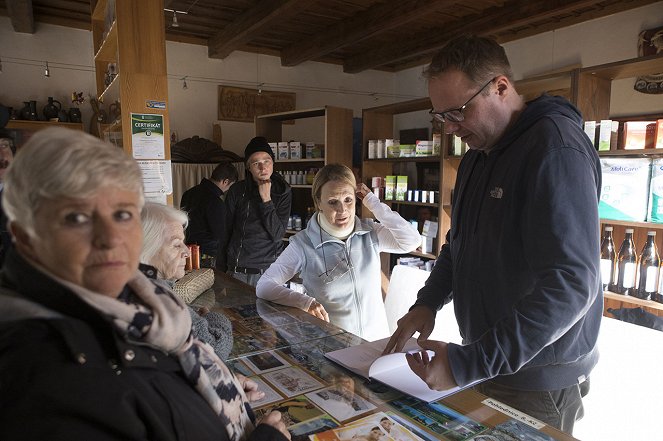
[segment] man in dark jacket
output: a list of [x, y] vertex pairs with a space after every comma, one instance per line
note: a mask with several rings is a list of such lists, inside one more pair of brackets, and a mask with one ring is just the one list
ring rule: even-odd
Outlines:
[[[582, 416], [582, 393], [588, 384], [586, 380], [598, 359], [596, 343], [603, 309], [600, 276], [598, 203], [601, 185], [601, 171], [597, 152], [583, 131], [581, 114], [564, 98], [544, 96], [525, 104], [515, 89], [510, 66], [504, 50], [493, 40], [467, 36], [450, 41], [433, 59], [427, 71], [433, 116], [444, 123], [445, 132], [461, 137], [470, 147], [458, 169], [450, 230], [432, 273], [410, 311], [402, 318], [385, 351], [399, 350], [413, 333], [420, 330], [419, 345], [436, 353], [431, 359], [424, 352], [407, 356], [411, 368], [431, 387], [442, 390], [483, 380], [477, 390], [571, 434], [575, 420]], [[435, 313], [452, 298], [464, 346], [426, 340], [433, 328]]]
[[181, 209], [187, 212], [189, 217], [189, 223], [185, 232], [185, 244], [198, 244], [200, 248], [200, 253], [212, 257], [216, 256], [216, 252], [225, 230], [226, 207], [222, 197], [238, 179], [238, 171], [231, 163], [223, 162], [216, 166], [209, 179], [205, 178], [197, 185], [186, 191], [182, 196], [180, 205]]
[[234, 185], [226, 194], [226, 229], [224, 240], [217, 253], [216, 267], [251, 285], [255, 286], [261, 275], [276, 259], [283, 247], [283, 240], [291, 207], [292, 196], [290, 187], [278, 173], [273, 171], [274, 155], [269, 145], [264, 137], [255, 137], [246, 146], [244, 156], [250, 176]]

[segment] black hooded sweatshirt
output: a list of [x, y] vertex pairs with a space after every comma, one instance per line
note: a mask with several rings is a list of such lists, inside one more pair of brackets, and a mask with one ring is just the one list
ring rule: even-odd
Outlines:
[[227, 192], [225, 201], [226, 209], [226, 230], [216, 257], [216, 268], [223, 271], [238, 267], [265, 270], [273, 263], [282, 250], [284, 242], [281, 240], [284, 236], [291, 208], [292, 196], [291, 189], [281, 175], [274, 171], [271, 177], [271, 200], [266, 203], [262, 202], [257, 185], [249, 173], [247, 178], [233, 185]]
[[452, 299], [464, 346], [449, 344], [449, 360], [456, 383], [463, 386], [476, 380], [492, 378], [499, 383], [522, 390], [557, 390], [580, 382], [588, 375], [598, 359], [596, 344], [603, 307], [601, 287], [598, 206], [601, 184], [601, 170], [598, 155], [582, 128], [582, 117], [576, 108], [563, 98], [543, 96], [528, 103], [518, 118], [488, 154], [477, 150], [468, 151], [460, 163], [454, 193], [451, 227], [430, 278], [419, 293], [417, 302], [436, 310]]

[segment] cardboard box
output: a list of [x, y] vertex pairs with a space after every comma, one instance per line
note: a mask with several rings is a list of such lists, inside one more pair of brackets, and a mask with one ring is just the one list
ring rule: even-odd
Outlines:
[[301, 142], [295, 141], [290, 141], [289, 143], [290, 155], [290, 159], [302, 159], [302, 147]]
[[596, 149], [596, 121], [585, 121], [584, 124], [584, 131]]
[[278, 155], [275, 157], [279, 160], [285, 160], [289, 159], [289, 155], [290, 155], [288, 142], [278, 142], [277, 148], [278, 150]]
[[596, 144], [598, 151], [610, 151], [610, 145], [611, 137], [613, 122], [612, 120], [601, 120], [598, 129], [597, 144]]
[[433, 153], [431, 153], [435, 156], [439, 156], [440, 155], [442, 140], [442, 135], [439, 133], [434, 133], [432, 139], [433, 137]]
[[663, 119], [658, 119], [656, 123], [655, 138], [656, 139], [655, 144], [655, 148], [659, 148], [663, 149]]
[[324, 156], [324, 146], [317, 144], [313, 142], [307, 142], [306, 145], [306, 158], [309, 159], [323, 158]]
[[602, 174], [602, 185], [599, 206], [599, 216], [604, 219], [608, 219], [643, 222], [647, 217], [650, 178], [651, 158], [601, 158]]
[[421, 245], [421, 249], [423, 253], [432, 253], [433, 243], [433, 239], [435, 238], [428, 236], [426, 236], [422, 234], [421, 237], [422, 240]]
[[424, 223], [423, 229], [422, 231], [422, 235], [433, 238], [437, 237], [438, 229], [438, 222], [427, 220]]
[[400, 144], [399, 140], [390, 139], [386, 139], [385, 141], [386, 155], [387, 158], [396, 158], [400, 157]]
[[647, 220], [650, 222], [659, 223], [663, 223], [663, 158], [657, 158], [652, 160], [651, 177], [649, 188], [649, 199], [648, 216]]
[[398, 177], [397, 175], [396, 190], [396, 195], [395, 199], [399, 201], [405, 201], [405, 196], [407, 192], [408, 178], [407, 176], [403, 176], [399, 175]]
[[378, 140], [368, 140], [368, 159], [373, 159], [377, 158], [377, 156]]
[[380, 159], [385, 158], [386, 158], [386, 153], [385, 140], [383, 139], [378, 139], [377, 142], [377, 154], [376, 158]]
[[272, 150], [274, 157], [274, 158], [278, 158], [278, 143], [274, 142], [270, 142], [269, 145]]
[[624, 149], [627, 150], [653, 148], [653, 139], [654, 134], [651, 128], [649, 130], [649, 138], [648, 140], [648, 130], [647, 126], [656, 123], [653, 121], [628, 121], [624, 123]]
[[400, 157], [415, 157], [416, 147], [414, 144], [401, 144], [400, 147]]
[[394, 200], [396, 191], [396, 177], [397, 176], [389, 175], [385, 177], [385, 200]]
[[417, 140], [415, 150], [415, 156], [419, 157], [428, 156], [433, 156], [433, 141]]

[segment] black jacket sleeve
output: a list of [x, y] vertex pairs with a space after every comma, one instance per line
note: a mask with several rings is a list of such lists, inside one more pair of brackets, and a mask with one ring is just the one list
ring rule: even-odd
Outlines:
[[424, 305], [437, 312], [442, 306], [450, 301], [452, 296], [452, 266], [451, 255], [449, 247], [450, 232], [447, 232], [446, 241], [442, 248], [429, 277], [419, 292], [415, 304], [412, 306]]

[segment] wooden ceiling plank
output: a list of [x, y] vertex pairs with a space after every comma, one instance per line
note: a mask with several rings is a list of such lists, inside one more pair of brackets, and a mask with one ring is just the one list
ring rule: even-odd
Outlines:
[[[387, 44], [382, 42], [380, 46], [370, 50], [370, 54], [363, 53], [346, 59], [344, 66], [344, 73], [356, 73], [368, 69], [391, 64], [397, 64], [419, 58], [423, 59], [428, 58], [442, 47], [452, 38], [462, 33], [471, 33], [483, 36], [489, 36], [513, 28], [513, 22], [521, 26], [534, 23], [542, 19], [558, 16], [567, 12], [596, 5], [596, 1], [586, 0], [537, 0], [508, 3], [503, 8], [491, 8], [482, 13], [451, 25], [444, 25], [444, 32], [434, 33], [426, 33], [417, 39], [412, 38]], [[655, 2], [657, 0], [642, 0], [630, 2], [618, 2], [607, 8], [602, 16], [617, 12], [616, 8], [624, 10]], [[587, 20], [586, 15], [574, 16], [576, 22]], [[541, 27], [536, 29], [531, 35], [549, 30]], [[591, 18], [596, 18], [598, 13], [593, 13]], [[517, 38], [523, 38], [521, 33]]]
[[345, 46], [354, 44], [365, 39], [407, 24], [428, 14], [434, 9], [440, 7], [448, 7], [454, 4], [459, 0], [402, 0], [398, 2], [388, 2], [380, 3], [362, 12], [356, 14], [348, 20], [341, 20], [313, 37], [296, 43], [283, 49], [280, 63], [284, 66], [295, 66], [305, 61], [317, 59]]
[[208, 57], [223, 59], [239, 47], [247, 43], [258, 35], [268, 30], [269, 25], [275, 21], [290, 16], [304, 8], [311, 0], [264, 0], [259, 2], [253, 7], [247, 10], [228, 26], [209, 39], [208, 48]]
[[35, 27], [32, 3], [32, 0], [5, 0], [7, 11], [12, 23], [13, 28], [15, 32], [34, 34], [35, 32]]

